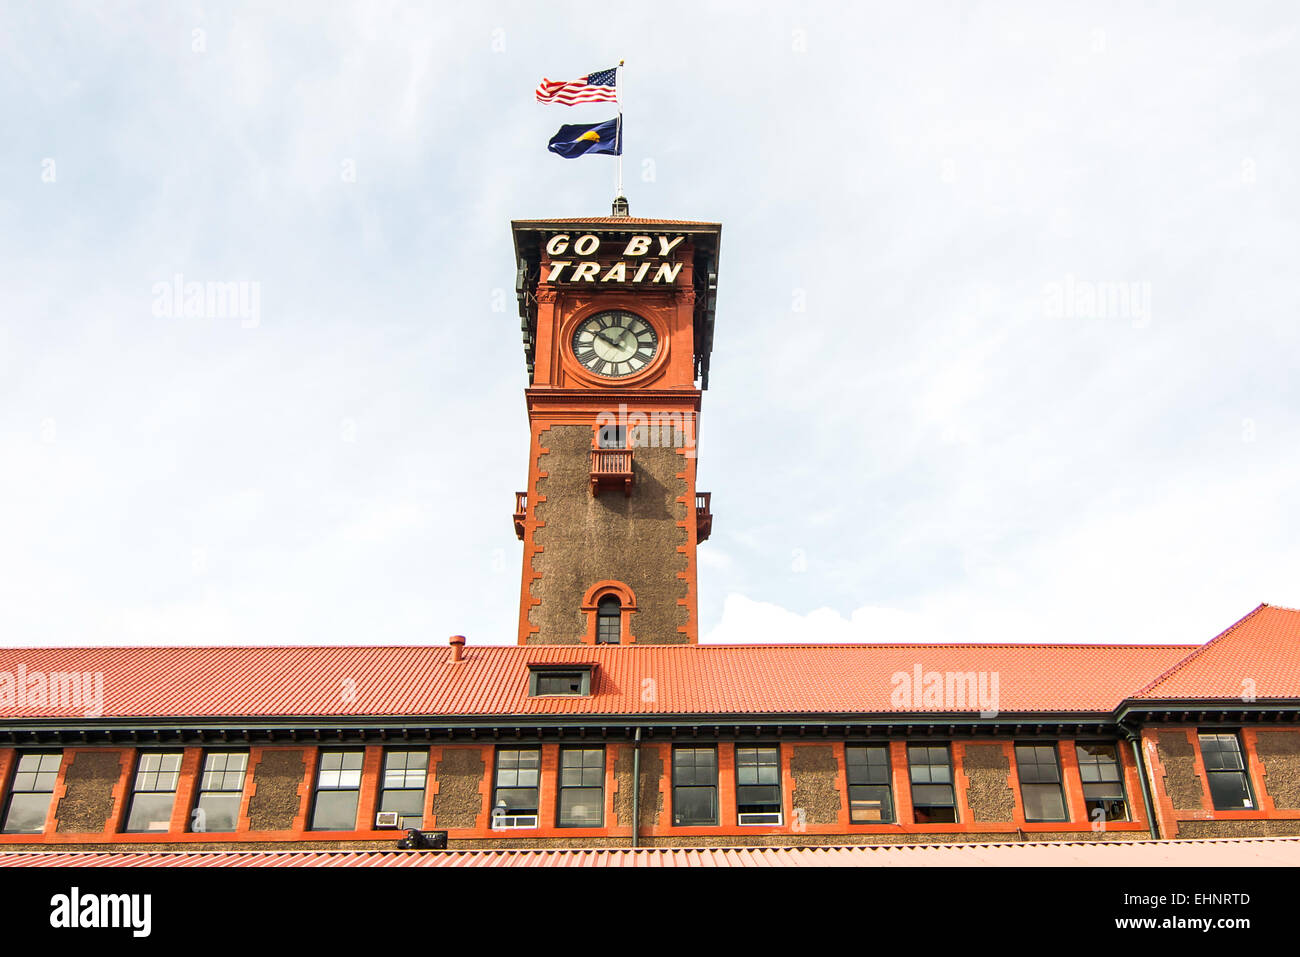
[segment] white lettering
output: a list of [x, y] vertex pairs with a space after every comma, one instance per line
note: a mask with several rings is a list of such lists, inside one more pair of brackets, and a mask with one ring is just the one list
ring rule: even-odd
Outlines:
[[660, 256], [667, 257], [671, 250], [684, 239], [684, 236], [680, 236], [669, 242], [666, 236], [659, 236], [660, 252]]
[[51, 897], [50, 926], [56, 928], [130, 928], [136, 938], [149, 937], [151, 932], [151, 894], [81, 894], [79, 887], [73, 886], [68, 894], [57, 894]]
[[637, 257], [644, 255], [649, 250], [651, 242], [651, 236], [634, 236], [630, 238], [623, 255]]
[[551, 237], [546, 246], [546, 253], [550, 256], [562, 255], [567, 251], [568, 247], [569, 234], [558, 234]]
[[576, 255], [593, 255], [599, 247], [601, 241], [594, 235], [588, 234], [581, 237], [574, 243], [573, 250]]
[[664, 263], [660, 265], [652, 281], [656, 283], [661, 282], [674, 283], [682, 267], [682, 262], [672, 263], [673, 264]]

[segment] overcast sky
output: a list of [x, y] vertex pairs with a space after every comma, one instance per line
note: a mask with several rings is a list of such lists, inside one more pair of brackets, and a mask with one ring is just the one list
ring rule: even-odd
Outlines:
[[[513, 493], [527, 484], [525, 373], [514, 302], [510, 218], [608, 214], [614, 159], [560, 159], [544, 149], [559, 124], [609, 119], [609, 105], [541, 106], [532, 97], [540, 78], [571, 79], [627, 59], [625, 180], [633, 214], [723, 223], [717, 338], [702, 420], [699, 489], [713, 491], [714, 535], [699, 551], [703, 641], [1205, 641], [1263, 601], [1300, 607], [1300, 398], [1297, 394], [1299, 65], [1295, 6], [1280, 4], [646, 4], [331, 4], [5, 4], [0, 10], [0, 218], [0, 641], [7, 643], [440, 643], [455, 632], [478, 644], [515, 642], [521, 551], [512, 530]], [[163, 293], [179, 274], [185, 282], [252, 282], [242, 315], [186, 317]]]

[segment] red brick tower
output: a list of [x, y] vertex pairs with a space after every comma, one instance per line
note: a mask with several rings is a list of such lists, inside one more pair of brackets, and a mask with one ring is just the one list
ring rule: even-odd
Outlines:
[[696, 546], [710, 535], [709, 494], [696, 492], [696, 458], [701, 395], [708, 382], [720, 237], [720, 224], [628, 217], [625, 204], [616, 203], [613, 217], [513, 221], [518, 295], [529, 383], [526, 393], [531, 435], [527, 491], [518, 493], [514, 528], [524, 544], [518, 643], [522, 644], [629, 643], [681, 644], [698, 642]]

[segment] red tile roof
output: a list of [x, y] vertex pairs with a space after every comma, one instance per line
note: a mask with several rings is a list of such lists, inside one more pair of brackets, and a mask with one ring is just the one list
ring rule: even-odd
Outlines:
[[[976, 713], [980, 702], [898, 700], [896, 675], [966, 674], [996, 676], [997, 713], [1109, 713], [1126, 700], [1241, 699], [1245, 691], [1260, 699], [1300, 699], [1300, 611], [1263, 604], [1206, 645], [865, 644], [640, 646], [469, 646], [461, 663], [451, 663], [449, 647], [361, 646], [0, 648], [0, 718], [89, 717], [86, 701], [13, 700], [24, 674], [86, 673], [103, 675], [103, 718], [218, 718], [340, 716], [528, 717], [602, 715], [852, 715], [906, 713]], [[528, 697], [528, 672], [532, 664], [595, 665], [592, 693], [585, 697]]]
[[542, 867], [588, 867], [955, 866], [976, 867], [999, 866], [1300, 866], [1300, 838], [1250, 838], [1209, 840], [968, 843], [925, 845], [871, 845], [816, 847], [740, 847], [686, 848], [502, 849], [431, 851], [236, 851], [101, 852], [75, 851], [0, 852], [0, 867], [155, 867], [159, 866], [264, 867], [480, 867], [509, 866]]
[[1227, 698], [1246, 700], [1300, 698], [1300, 610], [1262, 604], [1238, 622], [1167, 670], [1139, 691], [1134, 697], [1144, 699], [1173, 700]]
[[[895, 701], [896, 675], [984, 672], [989, 692], [996, 675], [997, 712], [1108, 712], [1152, 678], [1187, 656], [1192, 646], [968, 644], [810, 645], [584, 646], [468, 646], [463, 662], [451, 663], [449, 647], [360, 647], [356, 646], [31, 648], [0, 648], [0, 673], [103, 673], [104, 717], [379, 716], [383, 715], [440, 716], [849, 714], [980, 711], [979, 703]], [[592, 693], [587, 697], [528, 697], [529, 664], [595, 664]], [[66, 701], [47, 704], [0, 704], [0, 717], [85, 717], [86, 709]]]

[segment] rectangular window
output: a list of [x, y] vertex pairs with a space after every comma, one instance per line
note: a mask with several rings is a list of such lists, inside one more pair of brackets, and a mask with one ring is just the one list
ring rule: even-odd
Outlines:
[[191, 830], [197, 832], [232, 832], [236, 830], [248, 757], [246, 752], [210, 752], [205, 755], [203, 770], [200, 778], [199, 793], [191, 823]]
[[1017, 767], [1026, 822], [1063, 821], [1068, 819], [1065, 808], [1056, 745], [1016, 744], [1015, 749]]
[[860, 824], [894, 822], [891, 785], [891, 768], [888, 745], [874, 745], [870, 746], [846, 746], [846, 778], [848, 787], [850, 822]]
[[62, 759], [61, 752], [19, 754], [10, 788], [9, 801], [5, 813], [3, 833], [43, 833], [49, 807]]
[[681, 826], [709, 826], [718, 824], [717, 773], [717, 756], [715, 747], [674, 747], [673, 752], [673, 806], [674, 824]]
[[603, 822], [603, 790], [605, 767], [605, 753], [603, 748], [563, 748], [560, 752], [560, 766], [558, 824], [564, 827], [600, 827]]
[[782, 805], [779, 750], [778, 746], [738, 747], [736, 749], [736, 792], [738, 823], [742, 825], [778, 825], [782, 823]]
[[950, 823], [956, 821], [956, 807], [949, 747], [945, 745], [908, 745], [908, 755], [914, 818], [917, 823]]
[[1218, 810], [1252, 810], [1254, 806], [1242, 748], [1237, 733], [1201, 732], [1199, 736], [1203, 761], [1207, 775], [1214, 808]]
[[616, 425], [601, 425], [598, 430], [598, 448], [605, 449], [623, 449], [627, 447], [625, 427]]
[[126, 832], [153, 832], [169, 830], [175, 795], [183, 755], [179, 752], [143, 752], [139, 755], [126, 828]]
[[591, 667], [561, 669], [551, 668], [543, 666], [532, 666], [530, 670], [529, 689], [530, 696], [564, 695], [569, 696], [585, 696], [590, 694], [591, 674]]
[[1083, 789], [1083, 793], [1089, 821], [1125, 821], [1129, 819], [1117, 746], [1111, 743], [1076, 743], [1076, 752]]
[[385, 752], [381, 792], [378, 810], [382, 812], [398, 812], [398, 827], [405, 829], [420, 829], [423, 824], [423, 814], [428, 762], [428, 750], [390, 750]]
[[498, 748], [496, 754], [497, 763], [493, 801], [492, 825], [495, 829], [538, 826], [540, 764], [541, 751], [536, 748], [515, 749]]
[[351, 831], [356, 829], [356, 818], [360, 791], [364, 753], [358, 750], [320, 750], [319, 755], [319, 764], [316, 792], [311, 824], [312, 830], [328, 830]]

